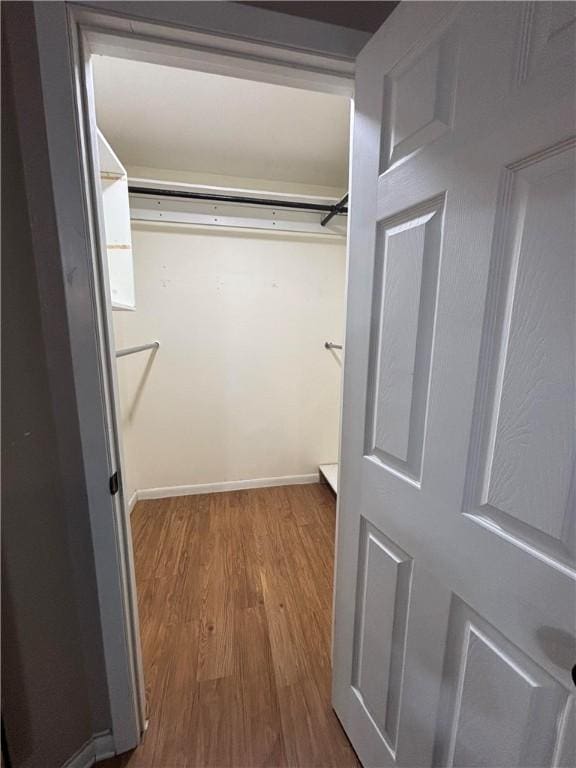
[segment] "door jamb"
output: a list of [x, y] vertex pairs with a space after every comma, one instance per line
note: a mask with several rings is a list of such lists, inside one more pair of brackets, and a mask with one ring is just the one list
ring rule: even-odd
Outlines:
[[[122, 465], [121, 437], [116, 408], [118, 401], [107, 263], [104, 254], [105, 237], [97, 174], [97, 141], [90, 56], [98, 53], [303, 88], [353, 96], [353, 61], [247, 40], [228, 37], [214, 33], [133, 20], [103, 11], [70, 4], [68, 8], [68, 35], [72, 64], [76, 128], [79, 144], [77, 170], [82, 182], [86, 245], [90, 258], [90, 288], [88, 292], [96, 330], [102, 396], [97, 406], [98, 414], [86, 414], [80, 425], [88, 443], [92, 417], [98, 419], [97, 428], [107, 427], [107, 459], [111, 474]], [[110, 556], [110, 521], [103, 519], [101, 506], [90, 510], [111, 714], [113, 738], [117, 753], [137, 746], [145, 727], [145, 701], [129, 512], [124, 496], [121, 476], [120, 491], [113, 499], [113, 535], [117, 552]], [[88, 460], [84, 468], [88, 477], [93, 470]], [[71, 323], [75, 312], [70, 311]], [[87, 477], [89, 484], [95, 480]]]

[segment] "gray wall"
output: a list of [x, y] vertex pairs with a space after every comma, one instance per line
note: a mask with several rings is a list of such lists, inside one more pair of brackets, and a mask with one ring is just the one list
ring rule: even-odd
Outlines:
[[[4, 40], [16, 23], [29, 44], [21, 49], [28, 69], [36, 67], [31, 7], [28, 3], [3, 4], [2, 77], [2, 555], [2, 711], [13, 768], [48, 768], [60, 766], [95, 732], [107, 729], [109, 724], [93, 560], [80, 467], [68, 467], [81, 483], [69, 486], [55, 439], [56, 431], [64, 426], [74, 405], [73, 399], [53, 407], [45, 349], [47, 340], [43, 331], [20, 146], [15, 116], [14, 89], [22, 86]], [[38, 95], [33, 89], [26, 95], [30, 105], [29, 120], [34, 118]], [[45, 142], [41, 121], [37, 121], [37, 148]], [[47, 170], [37, 164], [38, 184]], [[55, 302], [52, 310], [56, 316], [65, 310]], [[69, 430], [70, 452], [77, 451]]]

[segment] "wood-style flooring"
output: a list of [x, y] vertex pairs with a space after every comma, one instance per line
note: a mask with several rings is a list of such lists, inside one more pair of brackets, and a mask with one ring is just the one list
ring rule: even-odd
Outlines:
[[108, 768], [171, 768], [175, 766], [220, 766], [242, 768], [294, 766], [313, 768], [360, 765], [330, 705], [330, 658], [335, 501], [327, 485], [313, 484], [138, 502], [132, 516], [133, 535], [149, 723], [143, 744], [133, 752], [107, 762]]

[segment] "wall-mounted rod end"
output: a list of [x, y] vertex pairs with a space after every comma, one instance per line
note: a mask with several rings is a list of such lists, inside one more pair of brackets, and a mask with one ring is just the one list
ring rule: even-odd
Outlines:
[[341, 200], [334, 205], [331, 210], [321, 221], [321, 226], [325, 226], [337, 215], [341, 213], [347, 213], [346, 205], [347, 205], [349, 195], [346, 193]]
[[325, 349], [330, 350], [334, 349], [341, 350], [343, 349], [343, 346], [332, 342], [326, 341], [324, 345]]

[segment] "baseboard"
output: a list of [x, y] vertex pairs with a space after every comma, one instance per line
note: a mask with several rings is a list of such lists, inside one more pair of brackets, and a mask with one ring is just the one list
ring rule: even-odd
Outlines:
[[63, 768], [90, 768], [97, 762], [112, 757], [115, 753], [113, 739], [112, 735], [110, 731], [106, 731], [94, 735], [89, 739], [85, 743], [79, 750], [64, 763]]
[[311, 484], [319, 481], [318, 472], [311, 474], [232, 481], [226, 481], [214, 483], [176, 486], [142, 489], [137, 491], [137, 500], [167, 498], [178, 496], [204, 494], [258, 488], [284, 486], [299, 484]]
[[130, 498], [128, 504], [128, 508], [129, 514], [131, 514], [139, 498], [139, 494], [138, 491], [135, 491]]
[[116, 753], [114, 746], [113, 734], [109, 731], [94, 734], [93, 741], [95, 749], [96, 762], [113, 757]]

